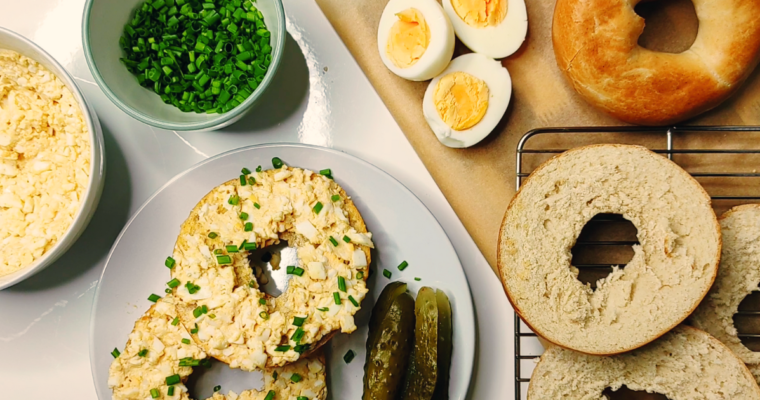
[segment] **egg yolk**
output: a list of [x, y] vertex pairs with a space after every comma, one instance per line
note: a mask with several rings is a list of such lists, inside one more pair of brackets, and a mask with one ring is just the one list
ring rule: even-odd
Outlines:
[[453, 72], [442, 77], [437, 84], [434, 92], [433, 101], [440, 117], [451, 128], [458, 131], [469, 129], [481, 121], [488, 107], [489, 91], [488, 87], [484, 81], [465, 72]]
[[430, 42], [430, 30], [421, 12], [414, 8], [410, 8], [396, 14], [398, 19], [391, 28], [388, 39], [386, 51], [389, 58], [398, 68], [407, 68], [415, 64], [422, 56], [425, 52]]
[[484, 28], [499, 25], [504, 19], [507, 13], [507, 0], [451, 0], [451, 3], [456, 13], [467, 25], [477, 28]]

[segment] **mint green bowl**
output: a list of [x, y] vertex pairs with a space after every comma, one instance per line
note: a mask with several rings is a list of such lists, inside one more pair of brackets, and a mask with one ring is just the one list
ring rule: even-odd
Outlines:
[[223, 114], [199, 114], [192, 112], [183, 112], [172, 105], [165, 104], [156, 93], [141, 86], [136, 79], [119, 60], [124, 55], [118, 43], [124, 26], [132, 16], [134, 10], [145, 0], [89, 0], [85, 3], [82, 29], [84, 53], [90, 70], [96, 81], [106, 95], [115, 105], [134, 118], [149, 125], [162, 129], [180, 131], [199, 131], [220, 129], [237, 121], [253, 108], [262, 94], [268, 87], [279, 66], [283, 51], [286, 33], [284, 12], [281, 0], [256, 0], [255, 5], [262, 13], [266, 24], [271, 33], [272, 58], [270, 66], [263, 80], [255, 91], [240, 105]]

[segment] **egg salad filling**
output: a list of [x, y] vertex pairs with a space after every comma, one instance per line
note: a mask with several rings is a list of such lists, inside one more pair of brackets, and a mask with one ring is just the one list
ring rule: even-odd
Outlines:
[[28, 266], [53, 248], [73, 223], [89, 181], [91, 152], [88, 129], [79, 105], [74, 96], [56, 76], [35, 61], [12, 51], [0, 50], [0, 255], [0, 276], [12, 273]]
[[[353, 202], [329, 175], [283, 165], [278, 169], [259, 171], [244, 170], [239, 180], [230, 181], [215, 188], [196, 206], [182, 227], [171, 259], [174, 293], [178, 300], [180, 318], [204, 351], [234, 368], [247, 370], [284, 365], [297, 360], [327, 335], [337, 330], [348, 333], [356, 329], [353, 318], [367, 292], [366, 283], [372, 240]], [[290, 277], [287, 289], [276, 299], [259, 290], [248, 259], [249, 251], [279, 243], [286, 239], [289, 245], [297, 249], [298, 265], [286, 266]]]
[[475, 28], [483, 28], [497, 26], [503, 21], [507, 13], [508, 0], [451, 0], [452, 6], [458, 16], [468, 25]]
[[409, 8], [396, 14], [397, 20], [392, 26], [388, 38], [386, 49], [388, 56], [395, 65], [399, 68], [407, 68], [415, 64], [423, 55], [429, 46], [431, 35], [429, 27], [422, 13], [418, 10], [414, 8]]
[[[115, 350], [112, 354], [115, 358], [110, 367], [108, 385], [113, 391], [113, 400], [177, 399], [188, 400], [189, 396], [185, 383], [195, 367], [207, 363], [206, 355], [192, 340], [191, 336], [179, 321], [175, 306], [175, 299], [170, 295], [157, 301], [136, 323], [123, 352]], [[215, 393], [211, 400], [262, 400], [307, 398], [309, 400], [323, 400], [326, 396], [326, 372], [324, 357], [316, 355], [283, 367], [264, 370], [264, 390], [247, 390], [239, 395], [233, 392], [227, 394]]]
[[437, 84], [434, 92], [433, 101], [436, 109], [443, 122], [454, 130], [461, 131], [471, 128], [480, 122], [488, 109], [489, 89], [484, 81], [466, 72], [456, 71], [442, 77]]

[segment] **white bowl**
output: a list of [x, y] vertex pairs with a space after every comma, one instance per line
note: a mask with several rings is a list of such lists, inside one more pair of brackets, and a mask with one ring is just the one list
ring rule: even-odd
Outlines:
[[134, 16], [134, 10], [145, 0], [87, 0], [84, 9], [82, 29], [84, 54], [93, 77], [109, 99], [122, 110], [139, 121], [162, 129], [180, 131], [200, 131], [220, 129], [237, 121], [252, 109], [269, 85], [278, 69], [283, 52], [286, 31], [284, 10], [281, 0], [257, 0], [254, 4], [262, 13], [266, 24], [271, 34], [272, 59], [268, 70], [263, 80], [250, 96], [242, 103], [226, 113], [214, 114], [183, 112], [173, 105], [165, 104], [157, 94], [141, 86], [134, 75], [129, 72], [119, 59], [124, 55], [119, 43], [125, 24]]
[[11, 274], [0, 277], [0, 290], [6, 288], [24, 280], [39, 272], [50, 265], [68, 250], [86, 228], [99, 202], [103, 187], [105, 172], [104, 147], [100, 124], [93, 109], [86, 102], [74, 80], [56, 60], [41, 48], [31, 41], [16, 33], [0, 27], [0, 48], [15, 51], [38, 62], [58, 77], [71, 92], [79, 104], [90, 134], [91, 149], [90, 172], [89, 182], [80, 207], [71, 225], [56, 245], [41, 257], [28, 266]]

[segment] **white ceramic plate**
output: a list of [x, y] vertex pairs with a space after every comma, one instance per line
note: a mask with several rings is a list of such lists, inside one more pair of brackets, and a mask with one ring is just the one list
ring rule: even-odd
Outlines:
[[[470, 291], [461, 264], [446, 234], [426, 207], [403, 185], [373, 165], [336, 150], [296, 144], [273, 144], [241, 148], [206, 160], [175, 177], [147, 201], [129, 222], [116, 240], [97, 288], [91, 322], [90, 357], [96, 390], [101, 400], [111, 399], [111, 392], [107, 385], [108, 369], [113, 358], [110, 354], [114, 347], [123, 348], [134, 323], [151, 304], [146, 298], [152, 293], [163, 295], [165, 283], [172, 278], [163, 261], [171, 254], [181, 224], [198, 201], [214, 187], [238, 176], [242, 168], [271, 167], [271, 159], [278, 156], [288, 165], [315, 170], [331, 168], [335, 179], [353, 199], [373, 236], [372, 273], [368, 282], [370, 293], [356, 317], [358, 330], [351, 335], [339, 334], [326, 345], [329, 371], [328, 380], [329, 397], [333, 399], [361, 399], [367, 325], [373, 304], [388, 281], [381, 273], [384, 268], [392, 272], [392, 279], [405, 281], [413, 294], [423, 285], [443, 289], [450, 298], [453, 310], [454, 331], [450, 391], [451, 400], [465, 399], [470, 380], [474, 357], [475, 325]], [[200, 400], [210, 396], [215, 385], [221, 385], [224, 393], [262, 387], [261, 374], [229, 369], [220, 362], [207, 372], [197, 367], [189, 385]], [[271, 273], [273, 283], [267, 286], [267, 290], [283, 289], [286, 279], [283, 268]], [[354, 361], [347, 365], [342, 358], [350, 348], [356, 355]], [[401, 273], [396, 267], [405, 259], [410, 266]], [[290, 256], [284, 248], [283, 263]]]

